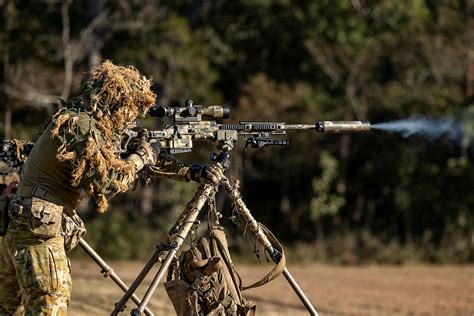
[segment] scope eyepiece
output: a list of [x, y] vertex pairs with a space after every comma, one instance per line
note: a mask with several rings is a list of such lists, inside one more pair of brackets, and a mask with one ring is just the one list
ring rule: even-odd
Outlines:
[[224, 119], [228, 119], [230, 116], [230, 108], [227, 106], [222, 106], [223, 110], [223, 114], [221, 118]]

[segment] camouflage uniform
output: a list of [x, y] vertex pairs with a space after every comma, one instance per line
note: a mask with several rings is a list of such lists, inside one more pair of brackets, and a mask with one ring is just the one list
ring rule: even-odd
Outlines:
[[[21, 293], [16, 279], [14, 266], [8, 254], [8, 248], [4, 237], [0, 237], [1, 242], [0, 243], [0, 315], [21, 315], [23, 312], [23, 307], [21, 304]], [[12, 170], [3, 160], [0, 164], [0, 172], [2, 173], [0, 177], [0, 194], [7, 187], [9, 183], [16, 182], [17, 184], [19, 180], [19, 176], [17, 172], [9, 172]], [[0, 196], [0, 206], [3, 212], [6, 201], [6, 196]]]
[[[81, 197], [85, 195], [93, 196], [98, 202], [100, 212], [106, 211], [108, 199], [118, 193], [126, 191], [137, 178], [136, 174], [149, 160], [141, 153], [131, 154], [126, 160], [119, 156], [120, 136], [126, 126], [145, 113], [155, 100], [155, 96], [150, 90], [150, 82], [139, 74], [133, 67], [120, 67], [107, 62], [92, 70], [81, 95], [68, 103], [56, 113], [35, 144], [23, 169], [18, 198], [9, 211], [11, 220], [0, 252], [0, 315], [61, 315], [66, 314], [71, 288], [70, 265], [64, 249], [64, 239], [60, 231], [63, 212], [71, 217]], [[162, 155], [157, 165], [164, 175], [179, 180], [188, 180], [188, 165]]]
[[[27, 315], [66, 315], [71, 289], [70, 265], [63, 246], [64, 241], [63, 237], [59, 235], [46, 239], [39, 238], [29, 231], [26, 216], [21, 216], [10, 223], [8, 232], [3, 241], [2, 247], [0, 277], [1, 281], [0, 288], [0, 296], [1, 300], [0, 315], [22, 315], [25, 311]], [[49, 202], [39, 201], [41, 203], [47, 204]]]

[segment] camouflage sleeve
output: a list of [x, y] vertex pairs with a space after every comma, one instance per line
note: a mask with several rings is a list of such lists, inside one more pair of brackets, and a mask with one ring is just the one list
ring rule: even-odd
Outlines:
[[179, 181], [189, 181], [190, 179], [188, 173], [190, 166], [187, 164], [164, 152], [160, 152], [157, 163], [152, 167], [148, 168], [146, 172], [147, 172], [148, 176], [153, 176], [164, 177]]
[[87, 174], [84, 176], [81, 182], [81, 186], [86, 190], [92, 186], [95, 194], [104, 195], [108, 199], [116, 195], [117, 193], [124, 192], [133, 187], [133, 184], [137, 178], [124, 173], [112, 170], [113, 171], [109, 171], [109, 176], [105, 182], [97, 173]]

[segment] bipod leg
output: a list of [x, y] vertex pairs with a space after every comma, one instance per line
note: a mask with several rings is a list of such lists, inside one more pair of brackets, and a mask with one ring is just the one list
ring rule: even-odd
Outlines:
[[[102, 269], [101, 272], [105, 278], [110, 277], [125, 293], [129, 289], [125, 283], [122, 280], [114, 271], [97, 253], [84, 239], [80, 239], [79, 244], [83, 249], [99, 266]], [[134, 293], [131, 298], [137, 305], [137, 307], [141, 303], [138, 297]], [[144, 313], [149, 316], [155, 315], [147, 308]]]
[[215, 187], [211, 184], [205, 182], [199, 189], [192, 200], [188, 204], [170, 231], [168, 236], [169, 240], [168, 245], [163, 247], [158, 253], [158, 249], [129, 289], [130, 293], [127, 292], [117, 304], [111, 315], [114, 316], [124, 309], [124, 307], [131, 295], [143, 280], [153, 266], [157, 261], [162, 250], [170, 250], [160, 267], [147, 291], [138, 308], [132, 310], [131, 315], [141, 315], [144, 311], [172, 260], [182, 245], [192, 227], [195, 223], [198, 216], [202, 208], [210, 196]]
[[[263, 246], [265, 250], [275, 263], [279, 262], [281, 258], [280, 252], [276, 251], [254, 218], [245, 204], [238, 190], [232, 186], [227, 178], [223, 184], [237, 208], [236, 208], [240, 215], [244, 217], [247, 226], [256, 236], [260, 244]], [[286, 267], [285, 268], [282, 273], [298, 297], [311, 315], [318, 315], [318, 314], [314, 307], [290, 273]]]

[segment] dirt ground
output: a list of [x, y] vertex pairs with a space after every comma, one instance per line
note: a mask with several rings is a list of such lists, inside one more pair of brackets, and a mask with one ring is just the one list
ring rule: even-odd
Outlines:
[[[318, 264], [298, 265], [289, 264], [288, 268], [321, 315], [474, 315], [474, 266], [436, 266], [418, 265], [396, 266], [334, 266]], [[119, 300], [122, 293], [112, 280], [103, 278], [97, 266], [90, 260], [74, 260], [73, 264], [73, 289], [70, 315], [109, 315], [115, 302]], [[257, 315], [306, 315], [307, 313], [282, 275], [281, 275], [278, 279], [260, 288], [246, 291], [244, 295], [257, 303]], [[161, 285], [151, 300], [149, 307], [157, 315], [173, 315], [174, 311]], [[114, 262], [109, 263], [128, 285], [144, 265], [140, 262]], [[266, 273], [268, 266], [254, 266], [236, 265], [245, 283], [250, 283]], [[150, 283], [155, 269], [139, 292], [141, 298]], [[133, 302], [129, 302], [128, 306], [133, 308]], [[128, 311], [122, 315], [129, 315]]]

